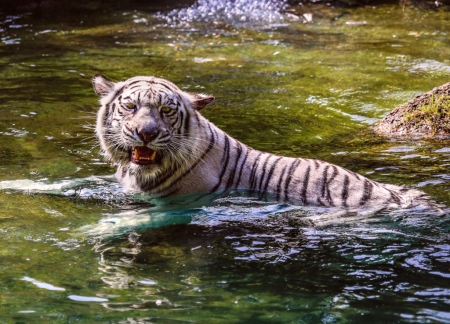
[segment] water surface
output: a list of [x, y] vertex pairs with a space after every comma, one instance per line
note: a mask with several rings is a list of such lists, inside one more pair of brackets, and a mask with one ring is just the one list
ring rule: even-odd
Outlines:
[[[138, 4], [131, 7], [118, 2], [105, 6], [100, 2], [60, 5], [49, 2], [40, 9], [27, 8], [0, 15], [0, 323], [273, 323], [450, 322], [450, 297], [449, 190], [450, 140], [389, 139], [374, 135], [369, 127], [396, 106], [450, 80], [450, 13], [446, 6], [415, 5], [382, 4], [359, 6], [320, 3], [277, 7], [271, 15], [252, 16], [252, 12], [234, 8], [231, 17], [219, 11], [212, 19], [191, 19], [188, 13], [200, 9], [189, 3]], [[286, 156], [316, 158], [338, 164], [377, 181], [424, 190], [442, 204], [442, 210], [371, 211], [343, 214], [337, 210], [303, 207], [246, 197], [239, 192], [210, 196], [191, 204], [196, 197], [162, 200], [143, 194], [125, 193], [112, 176], [114, 168], [104, 163], [92, 131], [98, 104], [90, 83], [92, 75], [99, 72], [117, 81], [141, 74], [167, 78], [187, 91], [215, 94], [216, 103], [201, 113], [236, 138], [254, 148]], [[220, 2], [203, 1], [204, 8], [220, 11]]]

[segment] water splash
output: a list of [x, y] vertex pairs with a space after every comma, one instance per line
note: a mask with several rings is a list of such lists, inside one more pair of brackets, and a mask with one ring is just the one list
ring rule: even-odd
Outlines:
[[165, 20], [169, 23], [190, 23], [195, 22], [218, 23], [249, 24], [275, 23], [283, 21], [288, 17], [282, 12], [287, 9], [288, 5], [286, 0], [237, 0], [233, 1], [225, 0], [199, 0], [195, 4], [187, 8], [180, 9], [176, 9], [166, 14], [158, 13], [155, 17]]
[[[101, 199], [106, 201], [111, 199], [116, 196], [125, 196], [127, 193], [117, 181], [113, 175], [109, 175], [107, 176], [92, 176], [85, 178], [78, 178], [67, 180], [62, 180], [52, 183], [48, 183], [45, 181], [35, 181], [27, 179], [13, 180], [0, 181], [0, 190], [6, 190], [30, 193], [38, 193], [58, 195], [71, 196], [82, 198], [92, 198]], [[132, 196], [135, 192], [130, 191], [129, 195]]]

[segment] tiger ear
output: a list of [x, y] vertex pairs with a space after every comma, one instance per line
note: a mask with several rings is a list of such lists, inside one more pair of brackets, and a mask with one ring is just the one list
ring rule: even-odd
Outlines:
[[98, 96], [103, 97], [107, 95], [114, 89], [115, 83], [112, 81], [108, 79], [101, 74], [95, 74], [92, 80], [94, 90]]
[[215, 100], [215, 97], [211, 95], [207, 95], [201, 94], [191, 93], [192, 98], [193, 108], [198, 111], [204, 108]]

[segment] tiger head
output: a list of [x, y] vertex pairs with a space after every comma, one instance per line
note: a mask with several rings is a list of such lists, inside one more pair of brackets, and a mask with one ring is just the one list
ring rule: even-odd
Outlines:
[[101, 106], [97, 115], [96, 134], [106, 159], [125, 168], [132, 174], [143, 176], [151, 176], [168, 169], [178, 162], [187, 160], [187, 156], [176, 156], [186, 152], [179, 148], [187, 143], [193, 144], [190, 134], [191, 118], [201, 109], [214, 100], [213, 96], [188, 93], [181, 90], [174, 84], [164, 79], [148, 76], [140, 76], [116, 83], [97, 73], [92, 80], [95, 92], [99, 95]]

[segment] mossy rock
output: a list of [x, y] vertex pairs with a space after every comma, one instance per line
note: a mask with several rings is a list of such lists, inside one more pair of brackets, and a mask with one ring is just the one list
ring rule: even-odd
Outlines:
[[385, 116], [381, 121], [376, 124], [374, 128], [375, 132], [381, 135], [394, 136], [405, 136], [409, 135], [429, 137], [430, 136], [450, 136], [450, 83], [447, 83], [417, 97], [405, 104], [396, 108]]

